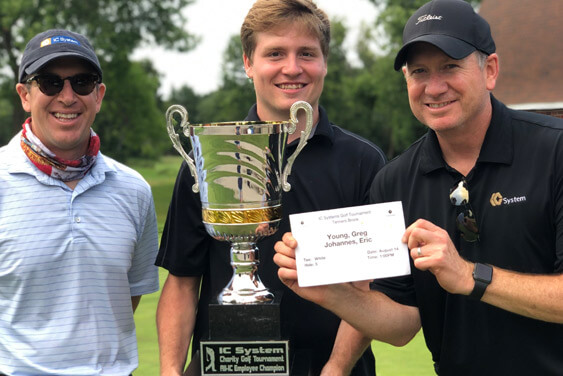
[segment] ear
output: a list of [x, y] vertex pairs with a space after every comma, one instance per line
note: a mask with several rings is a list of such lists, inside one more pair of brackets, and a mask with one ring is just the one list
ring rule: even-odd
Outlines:
[[105, 84], [101, 83], [98, 87], [96, 91], [96, 113], [98, 113], [100, 111], [102, 102], [103, 99], [106, 91], [106, 87]]
[[251, 59], [245, 54], [243, 52], [243, 59], [245, 71], [248, 77], [251, 79], [253, 78], [253, 74], [252, 63]]
[[491, 91], [495, 88], [497, 79], [499, 74], [499, 58], [497, 54], [493, 53], [488, 56], [485, 65], [484, 69], [486, 76], [486, 86], [489, 91]]
[[27, 85], [22, 83], [18, 83], [17, 85], [16, 83], [16, 90], [19, 96], [21, 101], [22, 107], [24, 111], [30, 113], [31, 111], [31, 107], [30, 100], [29, 96], [31, 95]]

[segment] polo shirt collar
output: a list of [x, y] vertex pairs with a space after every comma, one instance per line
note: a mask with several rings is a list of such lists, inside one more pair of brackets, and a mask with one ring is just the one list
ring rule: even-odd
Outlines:
[[[334, 132], [325, 110], [322, 106], [318, 106], [319, 110], [319, 120], [317, 124], [313, 126], [313, 137], [324, 137], [328, 139], [332, 144], [334, 141]], [[250, 109], [246, 118], [245, 117], [245, 121], [261, 121], [257, 114], [257, 106], [255, 103]]]
[[[491, 122], [486, 133], [477, 163], [488, 163], [511, 164], [514, 156], [513, 139], [513, 131], [508, 109], [491, 94], [492, 112]], [[433, 130], [429, 129], [426, 135], [420, 140], [421, 144], [421, 161], [420, 168], [424, 174], [446, 167], [446, 163], [443, 158], [439, 143], [436, 134]]]
[[91, 174], [101, 180], [104, 178], [107, 173], [117, 173], [118, 169], [115, 161], [111, 159], [106, 157], [99, 150], [97, 157], [96, 162], [90, 171]]

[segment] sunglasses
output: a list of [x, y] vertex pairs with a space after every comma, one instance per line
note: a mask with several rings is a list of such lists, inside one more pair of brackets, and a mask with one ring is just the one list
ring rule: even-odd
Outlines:
[[479, 232], [474, 212], [469, 203], [469, 193], [466, 181], [462, 179], [453, 186], [450, 190], [450, 194], [449, 196], [451, 204], [458, 208], [458, 213], [456, 217], [456, 221], [457, 227], [460, 231], [463, 239], [468, 242], [474, 242], [479, 240]]
[[30, 84], [32, 81], [36, 81], [41, 92], [48, 96], [53, 96], [61, 92], [64, 86], [64, 81], [67, 80], [70, 82], [72, 88], [75, 93], [82, 96], [89, 95], [93, 91], [97, 84], [101, 82], [100, 78], [97, 74], [89, 73], [82, 73], [64, 78], [54, 74], [41, 74], [35, 75], [26, 80], [26, 84]]

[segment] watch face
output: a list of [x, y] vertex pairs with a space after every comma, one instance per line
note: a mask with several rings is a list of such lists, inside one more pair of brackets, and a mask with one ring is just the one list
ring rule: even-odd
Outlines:
[[476, 263], [475, 266], [473, 274], [474, 279], [477, 280], [488, 283], [490, 283], [492, 279], [492, 274], [493, 270], [491, 266], [479, 263]]

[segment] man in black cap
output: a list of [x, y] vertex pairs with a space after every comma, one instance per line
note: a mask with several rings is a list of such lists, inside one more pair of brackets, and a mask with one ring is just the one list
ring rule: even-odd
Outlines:
[[158, 290], [158, 270], [153, 264], [159, 244], [156, 219], [150, 187], [138, 173], [100, 153], [100, 139], [91, 127], [102, 103], [106, 88], [102, 81], [102, 69], [92, 46], [84, 36], [67, 30], [54, 29], [38, 34], [28, 42], [22, 57], [16, 89], [24, 109], [32, 115], [22, 124], [22, 130], [8, 144], [0, 149], [0, 375], [128, 375], [138, 366], [137, 345], [133, 313], [142, 295]]
[[368, 336], [397, 345], [404, 345], [422, 328], [437, 371], [441, 375], [561, 375], [563, 370], [563, 122], [557, 118], [509, 109], [492, 96], [499, 70], [499, 63], [489, 26], [466, 2], [459, 0], [434, 0], [421, 7], [409, 20], [404, 30], [403, 45], [395, 60], [395, 70], [401, 69], [406, 79], [410, 106], [416, 117], [429, 128], [428, 133], [378, 173], [371, 188], [371, 202], [402, 201], [408, 227], [402, 238], [410, 250], [412, 275], [373, 281], [370, 292], [361, 291], [349, 284], [304, 288], [298, 287], [294, 256], [295, 240], [289, 233], [276, 246], [276, 261], [282, 281], [300, 295], [326, 307]]

